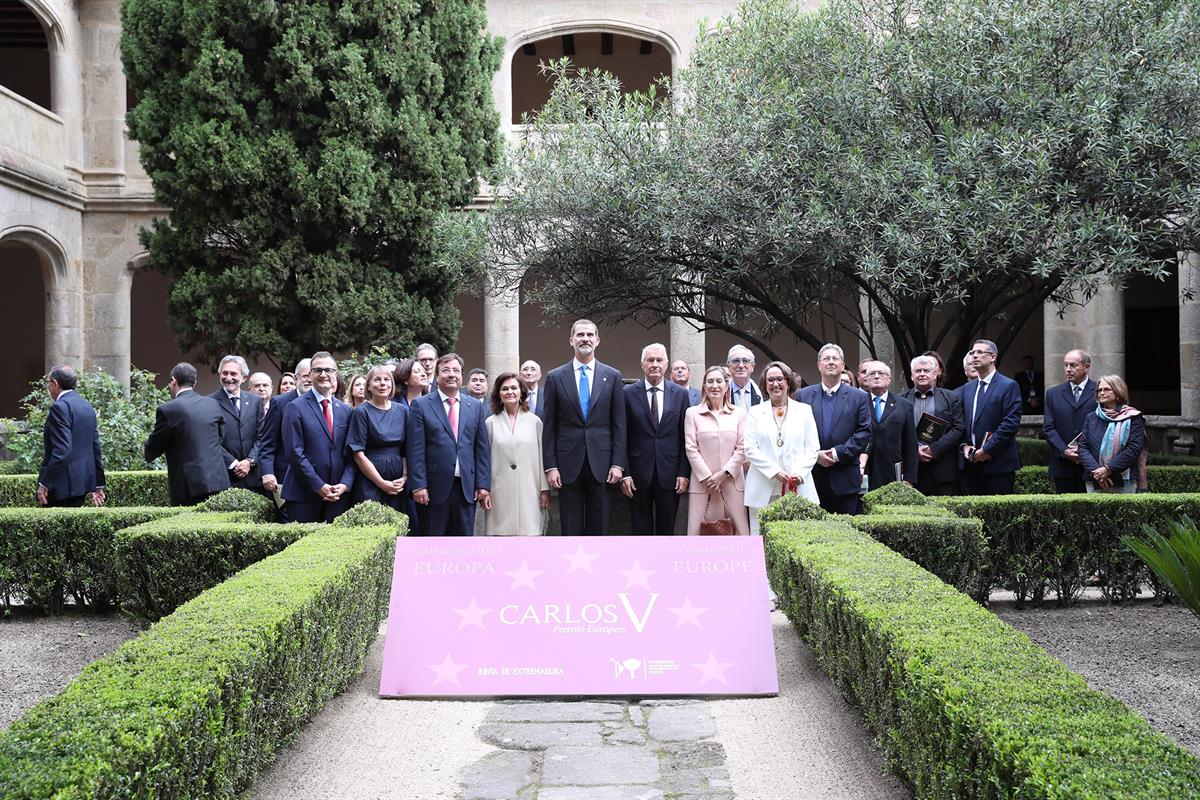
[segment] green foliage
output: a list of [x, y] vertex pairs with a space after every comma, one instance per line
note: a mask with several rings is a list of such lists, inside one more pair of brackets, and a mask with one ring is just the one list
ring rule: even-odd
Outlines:
[[781, 497], [759, 510], [759, 523], [764, 526], [771, 522], [787, 520], [816, 520], [823, 519], [828, 515], [820, 506], [796, 494], [790, 494]]
[[6, 475], [17, 474], [21, 472], [21, 464], [15, 460], [5, 460], [0, 462], [0, 476]]
[[[1156, 466], [1152, 465], [1147, 467], [1148, 491], [1154, 493], [1185, 493], [1200, 492], [1200, 468], [1188, 465]], [[1054, 494], [1056, 490], [1045, 466], [1025, 466], [1017, 470], [1015, 488], [1016, 494]]]
[[1162, 278], [1176, 266], [1177, 253], [1200, 246], [1200, 117], [1199, 21], [1186, 4], [1152, 0], [1025, 0], [831, 0], [812, 12], [802, 0], [747, 0], [734, 16], [702, 32], [687, 67], [653, 97], [624, 95], [615, 76], [558, 66], [553, 97], [524, 138], [504, 182], [515, 189], [489, 218], [485, 245], [463, 247], [460, 257], [489, 265], [554, 313], [619, 320], [682, 315], [743, 338], [771, 355], [768, 339], [782, 330], [816, 348], [835, 331], [873, 343], [880, 317], [902, 363], [929, 348], [960, 354], [985, 330], [1003, 351], [1043, 304], [1090, 296], [1100, 284], [1137, 273]]
[[0, 796], [9, 800], [88, 798], [115, 800], [239, 796], [307, 720], [360, 673], [386, 610], [393, 562], [395, 532], [386, 528], [341, 528], [304, 538], [192, 600], [111, 655], [94, 662], [58, 696], [40, 703], [0, 735]]
[[[111, 470], [143, 470], [148, 467], [143, 455], [143, 446], [153, 427], [157, 407], [170, 399], [168, 389], [154, 386], [155, 374], [135, 368], [130, 373], [131, 388], [128, 399], [123, 385], [115, 378], [102, 370], [79, 373], [76, 391], [91, 403], [96, 412], [102, 459], [106, 473]], [[34, 381], [30, 393], [20, 402], [29, 428], [23, 433], [12, 432], [8, 442], [8, 450], [14, 455], [18, 471], [38, 473], [43, 457], [43, 428], [52, 402], [42, 381]], [[148, 466], [154, 469], [165, 469], [165, 463], [161, 458]]]
[[82, 509], [0, 509], [0, 598], [6, 605], [14, 599], [53, 613], [59, 612], [68, 598], [79, 604], [105, 607], [117, 599], [117, 575], [115, 563], [114, 538], [118, 531], [150, 521], [175, 516], [180, 510], [165, 508], [86, 508]]
[[214, 495], [199, 505], [198, 510], [213, 512], [244, 512], [250, 515], [251, 519], [261, 522], [269, 522], [275, 519], [275, 507], [273, 501], [259, 493], [243, 488], [229, 488]]
[[1049, 462], [1049, 446], [1046, 440], [1037, 438], [1025, 437], [1018, 437], [1015, 439], [1018, 449], [1020, 463], [1023, 467], [1036, 466], [1046, 467]]
[[765, 544], [772, 583], [788, 616], [813, 649], [822, 668], [859, 707], [893, 767], [913, 785], [917, 797], [938, 799], [1012, 797], [1026, 800], [1084, 798], [1143, 800], [1200, 796], [1200, 760], [1152, 730], [1145, 720], [1111, 697], [1088, 688], [1084, 680], [1017, 631], [962, 594], [869, 537], [841, 523], [828, 521], [774, 524]]
[[440, 214], [474, 199], [480, 174], [497, 159], [499, 144], [491, 81], [501, 58], [501, 41], [484, 33], [487, 23], [484, 0], [401, 3], [377, 0], [249, 4], [227, 0], [125, 0], [122, 5], [122, 55], [126, 80], [140, 101], [125, 117], [159, 201], [172, 212], [143, 233], [152, 268], [174, 277], [168, 308], [181, 348], [199, 347], [210, 359], [224, 353], [267, 354], [288, 365], [318, 349], [362, 351], [381, 341], [403, 352], [425, 339], [445, 347], [456, 339], [460, 323], [453, 299], [465, 276], [435, 260], [433, 227]]
[[364, 374], [372, 367], [381, 364], [393, 358], [387, 348], [382, 346], [374, 346], [365, 354], [352, 353], [349, 357], [341, 359], [337, 363], [341, 385], [343, 392], [351, 376], [359, 374]]
[[336, 526], [345, 527], [378, 526], [389, 527], [403, 535], [406, 533], [408, 519], [406, 515], [375, 501], [367, 501], [355, 505], [337, 518], [332, 524]]
[[1144, 540], [1132, 536], [1123, 538], [1122, 542], [1139, 556], [1167, 588], [1198, 616], [1200, 616], [1200, 531], [1189, 517], [1185, 516], [1181, 520], [1167, 519], [1162, 525], [1168, 537], [1149, 525], [1143, 526]]
[[887, 506], [921, 506], [928, 505], [932, 502], [917, 489], [908, 484], [901, 482], [893, 482], [868, 492], [863, 497], [863, 508], [869, 513]]
[[[166, 470], [142, 470], [128, 472], [106, 471], [107, 492], [106, 507], [169, 506], [169, 488]], [[0, 508], [13, 507], [36, 507], [37, 473], [15, 475], [0, 475]]]

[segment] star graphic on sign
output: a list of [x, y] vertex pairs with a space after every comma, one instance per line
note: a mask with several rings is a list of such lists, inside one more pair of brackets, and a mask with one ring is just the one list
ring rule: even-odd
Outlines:
[[527, 586], [528, 588], [537, 590], [533, 579], [542, 574], [542, 571], [538, 571], [530, 570], [526, 561], [523, 560], [518, 570], [505, 572], [506, 575], [510, 576], [513, 580], [510, 591], [522, 586]]
[[491, 612], [493, 609], [482, 609], [477, 606], [476, 598], [472, 597], [469, 604], [466, 608], [456, 609], [452, 609], [456, 614], [460, 615], [460, 622], [458, 628], [460, 630], [469, 625], [474, 625], [482, 629], [486, 629], [483, 620], [484, 615]]
[[640, 562], [635, 560], [633, 566], [628, 570], [618, 570], [617, 573], [625, 577], [626, 581], [624, 591], [629, 590], [632, 586], [639, 585], [650, 591], [647, 579], [658, 572], [655, 570], [645, 570], [641, 567]]
[[686, 624], [693, 625], [698, 628], [702, 628], [702, 624], [699, 618], [707, 609], [693, 606], [690, 602], [690, 597], [685, 597], [684, 604], [680, 607], [667, 609], [677, 616], [676, 630]]
[[461, 686], [458, 675], [458, 673], [467, 668], [467, 665], [455, 665], [451, 656], [448, 652], [442, 663], [435, 665], [426, 665], [436, 674], [432, 685], [436, 686], [443, 681], [447, 681], [452, 683], [456, 686]]
[[592, 561], [599, 557], [599, 554], [591, 554], [586, 552], [580, 543], [573, 554], [565, 554], [561, 556], [569, 561], [568, 574], [581, 570], [591, 573], [593, 572]]
[[722, 683], [728, 685], [724, 673], [734, 664], [717, 662], [714, 652], [710, 651], [707, 662], [698, 664], [692, 664], [693, 667], [699, 669], [701, 672], [700, 684], [702, 685], [710, 680], [718, 680]]

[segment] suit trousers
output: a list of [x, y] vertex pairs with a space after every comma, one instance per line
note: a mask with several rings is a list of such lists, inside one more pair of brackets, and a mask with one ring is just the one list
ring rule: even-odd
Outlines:
[[920, 492], [926, 496], [951, 496], [959, 494], [960, 490], [960, 485], [958, 481], [937, 481], [925, 473], [918, 467], [918, 478], [916, 487]]
[[680, 496], [672, 489], [662, 489], [656, 481], [651, 481], [650, 485], [637, 488], [631, 501], [631, 533], [637, 535], [673, 535]]
[[832, 492], [827, 469], [819, 466], [814, 468], [812, 474], [820, 505], [825, 510], [831, 513], [836, 513], [856, 515], [860, 512], [860, 495], [856, 493], [845, 495], [836, 494]]
[[1001, 495], [1013, 494], [1015, 489], [1015, 472], [995, 473], [989, 474], [983, 472], [975, 466], [968, 466], [962, 470], [962, 486], [964, 494], [974, 496]]
[[467, 501], [464, 495], [460, 478], [454, 478], [446, 501], [439, 503], [430, 502], [426, 505], [417, 504], [417, 512], [420, 535], [427, 536], [474, 536], [476, 503]]
[[592, 474], [588, 459], [585, 455], [580, 473], [575, 481], [563, 484], [559, 491], [559, 501], [561, 525], [561, 534], [565, 536], [588, 535], [607, 535], [609, 528], [609, 486], [605, 483], [597, 482]]
[[61, 507], [65, 508], [70, 507], [84, 507], [88, 495], [79, 495], [81, 496], [58, 499], [49, 499], [46, 507]]
[[286, 514], [289, 522], [310, 523], [331, 522], [349, 508], [348, 492], [343, 498], [333, 503], [324, 501], [310, 502], [302, 502], [290, 501], [286, 504]]
[[1057, 477], [1053, 478], [1057, 494], [1076, 493], [1084, 493], [1088, 490], [1083, 476], [1081, 472], [1079, 475], [1070, 477]]

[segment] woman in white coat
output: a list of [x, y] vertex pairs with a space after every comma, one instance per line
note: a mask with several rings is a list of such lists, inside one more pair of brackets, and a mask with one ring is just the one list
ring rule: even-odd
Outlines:
[[541, 535], [544, 529], [544, 511], [549, 507], [549, 486], [543, 466], [542, 443], [542, 420], [528, 410], [528, 392], [515, 373], [507, 372], [497, 378], [491, 396], [492, 415], [485, 420], [491, 446], [491, 496], [484, 500], [487, 535]]
[[744, 451], [750, 465], [745, 482], [745, 502], [748, 507], [752, 534], [759, 534], [758, 510], [780, 496], [795, 480], [794, 491], [815, 504], [819, 502], [811, 472], [818, 459], [819, 436], [811, 406], [792, 399], [797, 389], [797, 380], [792, 370], [783, 362], [775, 361], [767, 365], [762, 374], [762, 385], [770, 401], [755, 405], [749, 410], [744, 437]]

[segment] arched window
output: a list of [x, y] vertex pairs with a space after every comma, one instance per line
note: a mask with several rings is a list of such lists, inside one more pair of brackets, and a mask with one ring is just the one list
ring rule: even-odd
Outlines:
[[45, 373], [45, 359], [46, 275], [49, 269], [45, 256], [33, 247], [20, 241], [6, 239], [0, 242], [0, 278], [4, 284], [6, 314], [0, 315], [0, 335], [6, 343], [7, 360], [11, 368], [0, 373], [0, 417], [19, 417], [19, 402], [30, 390], [30, 382], [35, 381]]
[[0, 0], [0, 84], [13, 92], [46, 109], [51, 110], [51, 76], [49, 47], [46, 32], [42, 24], [29, 7], [17, 0]]

